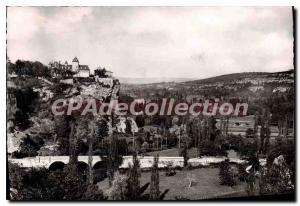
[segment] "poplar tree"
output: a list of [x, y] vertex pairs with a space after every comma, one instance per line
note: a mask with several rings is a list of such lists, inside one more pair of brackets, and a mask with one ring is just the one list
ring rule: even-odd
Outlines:
[[129, 200], [135, 200], [139, 199], [140, 187], [140, 183], [139, 178], [141, 174], [140, 173], [140, 165], [136, 152], [134, 152], [133, 157], [133, 165], [129, 165], [127, 183], [127, 187], [126, 196], [128, 199]]
[[150, 200], [159, 200], [160, 191], [159, 190], [159, 178], [158, 161], [159, 157], [157, 154], [154, 158], [154, 162], [152, 167], [151, 174], [150, 191]]
[[93, 170], [92, 166], [93, 156], [92, 157], [93, 149], [93, 145], [95, 134], [95, 123], [92, 119], [89, 123], [90, 134], [88, 136], [88, 180], [88, 184], [92, 185], [93, 183]]

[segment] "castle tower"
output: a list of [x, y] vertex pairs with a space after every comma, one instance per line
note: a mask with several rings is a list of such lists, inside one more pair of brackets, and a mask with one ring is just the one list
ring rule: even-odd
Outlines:
[[74, 59], [72, 61], [72, 70], [73, 72], [77, 72], [79, 69], [79, 62], [77, 58], [78, 57], [74, 57]]

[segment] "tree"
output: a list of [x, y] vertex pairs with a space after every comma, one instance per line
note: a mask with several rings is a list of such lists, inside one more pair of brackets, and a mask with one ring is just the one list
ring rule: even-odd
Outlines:
[[58, 142], [59, 147], [58, 149], [60, 153], [60, 155], [68, 155], [69, 153], [69, 142], [68, 138], [70, 130], [69, 125], [68, 119], [64, 116], [55, 116], [54, 119], [54, 131], [56, 135]]
[[293, 176], [291, 168], [287, 165], [283, 156], [281, 155], [274, 160], [273, 164], [267, 167], [261, 167], [260, 172], [261, 174], [259, 183], [260, 187], [260, 194], [263, 195], [286, 194], [293, 193], [295, 185], [293, 183], [292, 176]]
[[144, 126], [145, 124], [145, 117], [142, 115], [137, 115], [135, 121], [137, 125], [139, 128]]
[[125, 121], [126, 126], [125, 131], [127, 134], [132, 134], [131, 127], [131, 120], [127, 119]]
[[109, 184], [111, 187], [112, 183], [114, 174], [118, 169], [119, 167], [122, 163], [122, 156], [119, 155], [119, 153], [117, 145], [117, 138], [113, 133], [110, 138], [111, 138], [110, 141], [108, 150], [107, 163], [107, 172], [109, 180]]
[[106, 119], [102, 118], [96, 121], [95, 136], [94, 140], [93, 149], [96, 150], [100, 151], [101, 153], [102, 154], [105, 149], [106, 149], [103, 144], [104, 144], [104, 140], [108, 135], [109, 128], [108, 127], [108, 123]]
[[68, 141], [69, 145], [69, 154], [68, 152], [69, 156], [70, 160], [69, 159], [70, 163], [75, 163], [77, 160], [77, 148], [76, 150], [77, 145], [77, 141], [75, 135], [76, 130], [75, 123], [75, 118], [74, 120], [73, 118], [69, 120], [70, 129], [69, 138], [68, 136], [69, 143]]
[[33, 141], [28, 135], [24, 138], [23, 137], [21, 144], [20, 142], [20, 147], [18, 152], [16, 156], [19, 158], [28, 157], [33, 157], [38, 155], [38, 151], [40, 148], [44, 143], [44, 142], [42, 139], [41, 142], [37, 142]]
[[212, 117], [209, 117], [208, 122], [208, 137], [210, 141], [214, 143], [216, 139], [217, 135], [216, 118], [215, 120], [214, 116], [210, 116]]
[[284, 140], [277, 140], [277, 141], [269, 151], [267, 155], [267, 165], [270, 166], [272, 165], [275, 158], [281, 155], [284, 157], [286, 164], [290, 166], [293, 161], [294, 163], [295, 157], [295, 148], [294, 143], [295, 142], [286, 140], [282, 139]]
[[6, 67], [9, 74], [11, 74], [15, 72], [16, 72], [16, 68], [15, 64], [11, 63], [12, 62], [8, 59], [10, 58], [7, 59]]
[[141, 174], [140, 168], [140, 164], [136, 153], [134, 153], [133, 156], [133, 163], [132, 167], [130, 164], [127, 175], [128, 176], [127, 183], [127, 191], [126, 195], [129, 200], [138, 200], [139, 195], [140, 191], [140, 183], [139, 178]]
[[16, 74], [19, 75], [23, 75], [28, 73], [29, 71], [28, 72], [28, 68], [25, 67], [25, 62], [20, 60], [17, 60], [15, 63]]
[[112, 184], [114, 174], [122, 163], [122, 156], [119, 155], [118, 147], [117, 142], [118, 140], [115, 134], [114, 135], [115, 121], [114, 122], [115, 117], [114, 115], [113, 112], [109, 118], [109, 123], [111, 126], [108, 130], [109, 139], [109, 143], [107, 152], [107, 157], [102, 157], [102, 158], [107, 160], [107, 173], [109, 181], [109, 186], [113, 185]]
[[[222, 137], [227, 136], [218, 131], [216, 125], [216, 121], [214, 117], [205, 117], [198, 123], [199, 133], [197, 146], [198, 152], [198, 156], [206, 155], [211, 156], [216, 156], [218, 155], [223, 156], [227, 156], [227, 153], [224, 147], [223, 142], [224, 144], [224, 138]], [[224, 126], [220, 125], [222, 126], [221, 130]]]
[[95, 135], [96, 124], [95, 124], [94, 120], [91, 120], [88, 125], [89, 129], [88, 140], [88, 184], [91, 185], [93, 184], [93, 169], [92, 165], [93, 157], [93, 146]]
[[9, 178], [10, 188], [15, 192], [11, 192], [11, 199], [16, 200], [77, 200], [81, 199], [86, 189], [86, 185], [81, 175], [77, 169], [75, 165], [66, 165], [63, 171], [50, 171], [45, 168], [32, 168], [26, 171], [16, 165], [9, 164]]
[[126, 175], [123, 175], [118, 172], [120, 171], [116, 171], [114, 175], [114, 176], [111, 187], [109, 188], [107, 193], [108, 195], [108, 199], [111, 200], [125, 200], [127, 199], [126, 195], [127, 179]]
[[219, 174], [220, 184], [223, 185], [231, 186], [231, 187], [235, 185], [236, 183], [234, 179], [233, 174], [230, 167], [229, 159], [228, 158], [226, 159], [220, 163], [220, 169]]
[[252, 142], [245, 140], [246, 141], [241, 141], [241, 143], [238, 148], [238, 151], [241, 156], [248, 157], [252, 157], [256, 155], [257, 153], [257, 145], [256, 141]]
[[186, 143], [184, 143], [183, 148], [181, 150], [181, 156], [183, 156], [184, 160], [184, 167], [186, 167], [187, 166], [189, 157], [188, 156], [188, 148]]
[[40, 62], [36, 61], [31, 63], [32, 65], [31, 69], [32, 71], [32, 75], [38, 77], [44, 77], [48, 78], [51, 77], [51, 73], [47, 66], [44, 65]]
[[104, 78], [108, 77], [106, 73], [106, 69], [104, 68], [99, 68], [95, 70], [94, 71], [95, 76], [99, 76], [100, 78]]
[[108, 129], [109, 131], [108, 127], [107, 122], [104, 118], [99, 119], [101, 120], [96, 121], [96, 128], [95, 133], [96, 139], [97, 141], [101, 141], [104, 137], [108, 136]]
[[144, 193], [150, 184], [149, 182], [140, 187], [140, 180], [139, 180], [141, 173], [140, 168], [140, 164], [136, 154], [136, 152], [133, 156], [133, 164], [128, 166], [130, 167], [127, 172], [127, 176], [121, 175], [117, 172], [115, 173], [114, 178], [112, 185], [108, 191], [109, 199], [116, 200], [163, 200], [163, 199], [169, 190], [167, 189], [161, 193], [159, 191], [158, 160], [158, 156], [156, 157], [152, 168], [151, 183], [150, 194], [148, 193]]
[[29, 127], [31, 122], [30, 123], [29, 117], [31, 114], [35, 112], [39, 105], [39, 97], [38, 93], [33, 91], [34, 90], [30, 87], [24, 87], [26, 88], [18, 89], [15, 91], [16, 103], [17, 109], [15, 121], [16, 121], [16, 125], [24, 129], [28, 128]]
[[238, 168], [239, 180], [242, 181], [246, 181], [247, 176], [246, 167], [244, 164], [238, 164]]
[[264, 109], [263, 112], [261, 119], [261, 123], [260, 140], [261, 141], [260, 148], [260, 152], [264, 154], [266, 154], [269, 148], [270, 140], [270, 114], [269, 110]]
[[252, 165], [248, 175], [246, 176], [247, 188], [247, 192], [249, 196], [253, 196], [255, 193], [255, 176], [256, 170], [253, 168], [255, 168], [254, 165]]
[[[14, 167], [18, 170], [17, 179], [13, 179], [17, 176], [9, 176], [10, 182], [14, 184], [10, 188], [16, 191], [11, 194], [11, 199], [16, 200], [50, 200], [61, 199], [62, 190], [58, 186], [58, 180], [48, 178], [48, 170], [44, 168], [38, 169], [32, 168], [25, 172], [25, 171], [17, 166]], [[11, 175], [13, 171], [10, 171]], [[12, 167], [9, 168], [12, 169]]]
[[62, 183], [64, 188], [65, 194], [63, 198], [63, 199], [68, 200], [78, 200], [82, 198], [83, 197], [83, 193], [86, 189], [87, 185], [85, 180], [84, 180], [83, 176], [78, 169], [76, 163], [70, 163], [66, 165], [65, 166], [63, 172], [63, 179]]
[[107, 200], [107, 199], [106, 195], [105, 197], [102, 190], [100, 190], [98, 186], [94, 184], [90, 185], [89, 184], [81, 199], [83, 200], [87, 200], [89, 201], [94, 200], [98, 201], [103, 200]]
[[[188, 120], [187, 127], [187, 133], [190, 138], [193, 145], [198, 148], [198, 147], [201, 142], [201, 121], [199, 117], [197, 118], [195, 118], [189, 121]], [[199, 154], [199, 151], [198, 152]]]
[[151, 174], [150, 191], [150, 200], [159, 200], [160, 191], [159, 190], [159, 179], [158, 162], [158, 156], [157, 154], [154, 158], [154, 162], [151, 170]]
[[41, 63], [41, 62], [36, 61], [34, 62], [29, 61], [17, 60], [15, 63], [14, 67], [14, 71], [15, 71], [17, 75], [27, 75], [37, 77], [43, 77], [48, 78], [51, 76], [51, 72], [49, 68]]
[[10, 199], [15, 200], [21, 200], [24, 198], [23, 195], [22, 189], [24, 189], [23, 178], [24, 180], [23, 174], [20, 167], [16, 164], [13, 164], [9, 162], [8, 165], [8, 178], [9, 176], [8, 183], [10, 191]]
[[45, 168], [30, 168], [29, 170], [25, 170], [14, 164], [9, 164], [9, 184], [11, 191], [10, 196], [12, 200], [57, 200], [102, 200], [107, 199], [99, 189], [97, 185], [87, 185], [82, 175], [75, 164], [66, 164], [63, 170], [50, 171]]

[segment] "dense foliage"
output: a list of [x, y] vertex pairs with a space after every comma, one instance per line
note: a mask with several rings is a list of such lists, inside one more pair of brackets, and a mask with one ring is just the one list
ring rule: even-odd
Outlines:
[[233, 175], [229, 161], [229, 159], [227, 159], [220, 163], [220, 170], [219, 174], [220, 184], [222, 185], [233, 186], [237, 183], [236, 182]]
[[84, 175], [77, 169], [76, 165], [69, 164], [65, 166], [63, 170], [50, 171], [44, 168], [38, 169], [32, 168], [27, 171], [25, 171], [17, 166], [9, 163], [9, 182], [11, 190], [11, 199], [14, 200], [88, 200], [101, 200], [105, 199], [101, 190], [98, 189], [96, 185], [87, 185], [84, 179]]
[[25, 75], [37, 77], [41, 77], [50, 78], [51, 76], [51, 71], [48, 67], [37, 61], [34, 62], [30, 61], [18, 60], [14, 63], [16, 64], [10, 63], [7, 64], [7, 69], [9, 73], [14, 73], [18, 75]]

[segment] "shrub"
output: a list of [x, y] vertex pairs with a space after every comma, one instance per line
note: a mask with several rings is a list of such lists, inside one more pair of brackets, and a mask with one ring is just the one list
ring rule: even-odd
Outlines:
[[169, 163], [168, 163], [166, 167], [166, 171], [165, 175], [168, 176], [173, 176], [177, 173], [176, 172], [173, 166], [172, 162], [171, 162]]
[[225, 147], [223, 147], [216, 145], [208, 143], [201, 145], [200, 149], [199, 150], [199, 155], [202, 156], [227, 156], [227, 151], [226, 153]]
[[234, 179], [234, 176], [231, 170], [230, 166], [229, 159], [228, 159], [224, 160], [224, 161], [220, 163], [220, 170], [219, 174], [220, 184], [223, 185], [231, 186], [231, 187], [235, 185], [236, 183]]
[[267, 168], [263, 168], [261, 169], [260, 188], [260, 194], [263, 195], [268, 195], [293, 193], [295, 185], [293, 183], [293, 179], [292, 181], [293, 176], [291, 168], [283, 161], [284, 162], [278, 165], [274, 164], [273, 164]]
[[238, 177], [240, 181], [246, 181], [247, 176], [246, 167], [245, 165], [241, 164], [239, 164], [238, 167]]
[[36, 156], [38, 155], [38, 151], [44, 143], [44, 141], [42, 139], [36, 138], [36, 141], [32, 140], [33, 139], [28, 136], [22, 139], [24, 140], [20, 143], [20, 148], [18, 152], [17, 151], [15, 155], [17, 158], [30, 157]]

